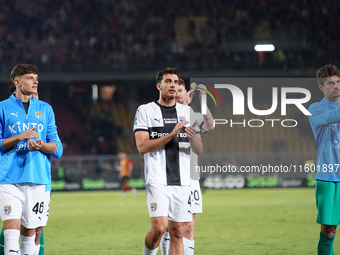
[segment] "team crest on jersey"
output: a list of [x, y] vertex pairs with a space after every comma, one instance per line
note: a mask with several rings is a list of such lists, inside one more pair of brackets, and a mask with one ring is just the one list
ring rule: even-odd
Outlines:
[[336, 123], [337, 124], [332, 124], [332, 129], [333, 131], [337, 131], [337, 128], [338, 124]]
[[5, 205], [3, 209], [5, 214], [8, 215], [11, 213], [11, 205], [7, 205], [6, 207]]
[[42, 116], [42, 112], [40, 111], [35, 111], [35, 115], [39, 120]]
[[179, 116], [179, 120], [181, 121], [185, 121], [185, 116]]
[[156, 203], [152, 203], [150, 204], [151, 208], [151, 211], [154, 212], [157, 210], [157, 203], [155, 202]]

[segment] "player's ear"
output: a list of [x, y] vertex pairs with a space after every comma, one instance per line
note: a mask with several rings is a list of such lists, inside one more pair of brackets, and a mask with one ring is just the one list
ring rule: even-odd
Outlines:
[[318, 85], [320, 90], [323, 92], [324, 92], [323, 88], [324, 90], [324, 86], [320, 84]]
[[157, 83], [156, 86], [158, 90], [162, 90], [159, 88], [161, 87], [160, 83]]
[[20, 82], [19, 83], [19, 79], [20, 78], [16, 77], [13, 82], [14, 82], [14, 85], [18, 86]]

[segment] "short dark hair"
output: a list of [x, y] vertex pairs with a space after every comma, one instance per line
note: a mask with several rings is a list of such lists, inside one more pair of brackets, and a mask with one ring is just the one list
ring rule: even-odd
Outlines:
[[166, 68], [165, 68], [157, 73], [156, 80], [157, 83], [160, 83], [162, 81], [164, 73], [165, 74], [176, 74], [179, 78], [179, 73], [177, 69], [176, 68], [172, 68], [168, 67]]
[[37, 74], [38, 74], [38, 70], [34, 65], [28, 64], [17, 64], [12, 70], [10, 76], [13, 82], [16, 77], [21, 76], [27, 74], [32, 74], [30, 73]]
[[334, 65], [329, 64], [325, 65], [324, 66], [317, 70], [316, 75], [317, 80], [318, 84], [319, 84], [323, 86], [325, 81], [326, 81], [326, 78], [337, 75], [339, 78], [340, 76], [340, 72], [338, 68]]
[[185, 88], [185, 83], [183, 79], [181, 78], [179, 78], [178, 86], [179, 85], [184, 85]]
[[184, 89], [187, 89], [185, 83], [185, 81], [181, 78], [179, 78], [178, 86], [182, 85], [183, 87], [184, 85]]

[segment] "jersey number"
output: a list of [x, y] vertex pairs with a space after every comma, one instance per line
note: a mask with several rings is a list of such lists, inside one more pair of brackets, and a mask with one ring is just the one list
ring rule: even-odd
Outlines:
[[39, 211], [39, 213], [43, 213], [44, 207], [44, 202], [39, 203], [38, 201], [33, 208], [32, 210], [36, 215]]
[[195, 192], [191, 192], [191, 194], [196, 201], [199, 201], [199, 194], [198, 190], [193, 191]]
[[191, 207], [192, 196], [194, 200], [199, 201], [199, 194], [198, 190], [195, 190], [193, 193], [191, 190], [191, 195], [189, 195], [188, 203]]

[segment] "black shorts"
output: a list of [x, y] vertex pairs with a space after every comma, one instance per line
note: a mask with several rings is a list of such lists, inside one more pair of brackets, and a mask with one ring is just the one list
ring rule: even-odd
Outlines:
[[125, 176], [121, 178], [121, 184], [122, 186], [127, 183], [130, 178], [126, 176]]

